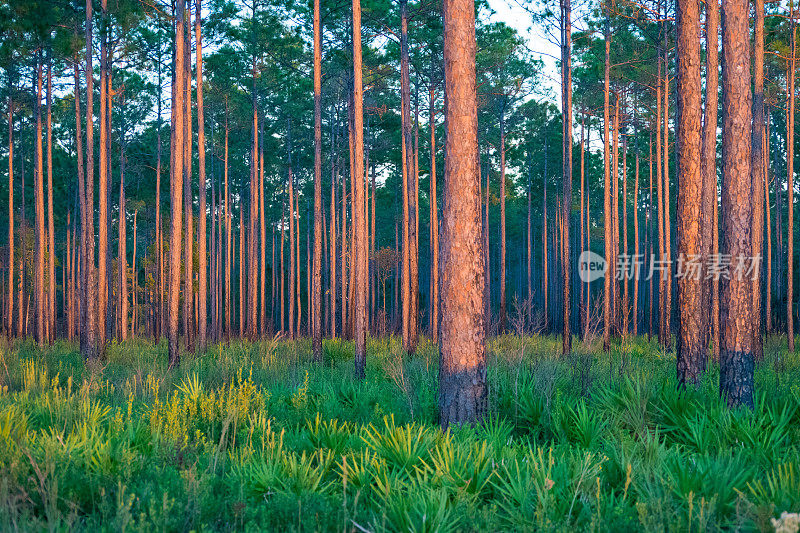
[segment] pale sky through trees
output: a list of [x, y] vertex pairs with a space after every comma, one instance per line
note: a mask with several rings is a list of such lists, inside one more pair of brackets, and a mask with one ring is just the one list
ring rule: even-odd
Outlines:
[[[522, 7], [525, 3], [534, 3], [529, 0], [489, 0], [489, 5], [495, 12], [491, 19], [503, 22], [516, 30], [522, 36], [526, 37], [528, 46], [533, 53], [533, 57], [544, 62], [541, 81], [544, 95], [555, 103], [560, 90], [560, 78], [557, 61], [560, 51], [557, 44], [550, 41], [541, 28], [533, 23], [531, 14]], [[554, 31], [558, 32], [557, 27]]]

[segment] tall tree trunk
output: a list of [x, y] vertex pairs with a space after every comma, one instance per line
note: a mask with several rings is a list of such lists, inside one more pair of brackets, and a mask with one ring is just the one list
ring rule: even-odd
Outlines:
[[[748, 4], [746, 0], [722, 0], [723, 78], [724, 98], [722, 139], [723, 147], [723, 180], [722, 197], [724, 228], [724, 250], [734, 261], [743, 260], [750, 256], [752, 249], [750, 230], [752, 222], [751, 189], [751, 112], [750, 55], [748, 19]], [[743, 275], [732, 275], [725, 284], [723, 296], [725, 302], [721, 319], [723, 331], [720, 358], [720, 392], [730, 406], [744, 405], [753, 408], [753, 375], [754, 369], [753, 352], [752, 281]]]
[[[543, 326], [545, 332], [549, 329], [549, 259], [548, 241], [548, 209], [547, 205], [548, 171], [547, 167], [548, 159], [548, 141], [545, 132], [544, 151], [544, 163], [542, 187], [543, 187], [542, 204], [542, 283], [543, 306], [544, 320]], [[487, 264], [487, 277], [491, 274]], [[488, 205], [488, 181], [487, 183], [487, 207]], [[487, 222], [488, 220], [488, 210], [487, 212]]]
[[[703, 120], [701, 164], [701, 170], [703, 181], [701, 197], [701, 252], [707, 267], [713, 252], [714, 240], [714, 207], [717, 202], [717, 174], [716, 159], [718, 112], [718, 85], [719, 69], [718, 58], [719, 0], [706, 0], [705, 6], [706, 12], [706, 94]], [[703, 291], [701, 333], [703, 337], [703, 346], [707, 349], [711, 327], [719, 318], [714, 316], [719, 313], [715, 302], [717, 298], [714, 288], [717, 282], [707, 278], [703, 269]], [[713, 327], [714, 360], [718, 360], [719, 348], [719, 331]]]
[[232, 219], [228, 172], [229, 129], [228, 120], [228, 115], [227, 98], [226, 100], [226, 110], [224, 158], [224, 210], [226, 239], [225, 254], [225, 328], [225, 335], [226, 341], [230, 341], [232, 320], [232, 310], [231, 267], [234, 254], [232, 248]]
[[769, 186], [770, 182], [769, 173], [769, 163], [770, 159], [769, 144], [769, 115], [767, 110], [763, 137], [764, 149], [764, 170], [763, 174], [764, 182], [763, 186], [765, 195], [765, 211], [766, 219], [765, 223], [766, 235], [766, 251], [764, 255], [766, 262], [766, 279], [764, 284], [765, 292], [765, 332], [768, 334], [772, 334], [772, 243], [771, 208]]
[[191, 105], [192, 87], [191, 64], [191, 0], [185, 7], [185, 17], [186, 25], [184, 37], [185, 41], [184, 54], [184, 106], [184, 144], [182, 148], [184, 152], [184, 159], [182, 168], [183, 174], [184, 228], [183, 234], [184, 240], [184, 289], [183, 322], [186, 347], [188, 352], [195, 352], [195, 310], [193, 250], [194, 244], [193, 199], [191, 178], [192, 172], [192, 116]]
[[[124, 144], [124, 140], [121, 138], [120, 149], [120, 183], [119, 198], [118, 233], [117, 284], [117, 335], [119, 340], [123, 341], [127, 339], [128, 302], [127, 279], [127, 248], [126, 219], [126, 201], [124, 179], [124, 167], [125, 163]], [[125, 132], [121, 132], [122, 138]]]
[[205, 351], [207, 340], [207, 284], [206, 199], [207, 192], [206, 179], [203, 86], [203, 71], [201, 17], [201, 0], [196, 0], [195, 7], [196, 74], [197, 121], [198, 129], [198, 161], [199, 165], [198, 186], [199, 203], [197, 236], [198, 236], [198, 334], [197, 342], [199, 351]]
[[131, 325], [131, 336], [135, 337], [137, 330], [138, 308], [138, 279], [136, 262], [137, 244], [137, 225], [138, 209], [134, 209], [133, 228], [132, 274], [131, 286], [132, 284], [132, 291], [133, 313]]
[[[155, 343], [159, 344], [162, 333], [166, 328], [164, 304], [164, 252], [162, 218], [161, 210], [162, 144], [161, 134], [162, 126], [162, 70], [160, 33], [159, 31], [157, 63], [158, 91], [157, 100], [157, 149], [156, 172], [156, 196], [155, 200], [156, 228], [155, 250], [156, 254], [156, 288], [154, 330]], [[160, 14], [158, 20], [160, 26]]]
[[[677, 4], [677, 39], [676, 43], [677, 63], [677, 104], [676, 115], [678, 171], [681, 181], [678, 191], [677, 207], [678, 255], [686, 260], [702, 254], [700, 229], [703, 180], [700, 166], [701, 146], [701, 93], [700, 17], [698, 0], [679, 0]], [[707, 355], [702, 342], [702, 280], [700, 275], [685, 275], [678, 278], [679, 331], [677, 349], [677, 374], [679, 387], [698, 384], [704, 372]]]
[[[635, 176], [633, 202], [634, 232], [634, 260], [638, 262], [640, 255], [639, 214], [638, 205], [639, 207], [640, 160], [637, 131], [634, 131], [634, 137], [636, 143], [635, 152]], [[639, 301], [640, 279], [639, 269], [637, 267], [635, 276], [633, 282], [633, 308], [632, 313], [633, 335], [638, 337], [639, 331]]]
[[[648, 156], [649, 176], [648, 210], [647, 219], [648, 258], [652, 261], [655, 256], [654, 252], [653, 205], [654, 198], [653, 185], [653, 133], [651, 129], [649, 136], [648, 148], [649, 152]], [[649, 276], [648, 285], [648, 342], [650, 341], [653, 333], [653, 311], [654, 289], [654, 283], [653, 276]]]
[[[430, 266], [431, 270], [430, 287], [430, 303], [429, 332], [432, 342], [438, 343], [439, 297], [439, 250], [437, 185], [436, 164], [435, 108], [435, 93], [432, 86], [429, 91], [429, 117], [430, 139], [430, 195], [429, 199], [430, 207], [430, 246], [431, 252]], [[374, 234], [374, 205], [375, 201], [373, 196], [373, 232]], [[374, 196], [374, 172], [373, 174], [373, 194]]]
[[45, 322], [47, 310], [46, 294], [44, 285], [45, 281], [45, 254], [46, 240], [44, 204], [42, 126], [41, 108], [42, 86], [42, 54], [40, 49], [37, 56], [36, 73], [36, 84], [37, 88], [35, 109], [36, 117], [36, 126], [35, 130], [36, 138], [34, 142], [35, 154], [35, 181], [34, 185], [35, 205], [35, 272], [34, 276], [35, 308], [35, 338], [40, 347], [46, 342]]
[[321, 111], [321, 33], [320, 0], [314, 0], [313, 38], [314, 56], [314, 71], [313, 75], [314, 91], [314, 232], [313, 265], [313, 285], [311, 289], [312, 302], [310, 311], [312, 336], [312, 349], [314, 361], [322, 362], [322, 325], [321, 321], [322, 291], [322, 218], [322, 164]]
[[176, 367], [180, 362], [178, 327], [181, 272], [180, 273], [181, 260], [182, 216], [184, 176], [183, 166], [184, 148], [185, 83], [189, 80], [185, 80], [185, 42], [184, 38], [186, 9], [185, 0], [176, 0], [175, 21], [175, 44], [172, 104], [171, 135], [172, 140], [171, 155], [170, 197], [171, 211], [170, 243], [169, 248], [168, 347], [170, 368]]
[[671, 319], [672, 315], [672, 273], [670, 200], [669, 147], [669, 86], [670, 82], [668, 62], [669, 52], [667, 32], [664, 31], [664, 87], [663, 96], [664, 100], [663, 109], [664, 114], [663, 143], [663, 170], [662, 177], [664, 181], [664, 232], [665, 254], [670, 266], [664, 271], [666, 275], [665, 286], [666, 297], [664, 302], [665, 310], [666, 347], [670, 347], [672, 343]]
[[754, 55], [754, 76], [752, 142], [751, 186], [752, 192], [752, 224], [751, 228], [752, 248], [751, 256], [755, 262], [753, 276], [753, 335], [753, 356], [756, 361], [763, 360], [762, 319], [761, 287], [762, 283], [761, 270], [762, 270], [764, 219], [764, 193], [765, 163], [764, 144], [765, 138], [764, 89], [764, 0], [755, 0]]
[[[92, 0], [86, 0], [85, 40], [86, 44], [86, 99], [87, 103], [86, 118], [86, 162], [84, 179], [79, 182], [83, 184], [81, 199], [81, 252], [82, 258], [81, 281], [81, 317], [80, 340], [81, 352], [86, 360], [92, 360], [98, 358], [97, 333], [97, 289], [94, 265], [95, 258], [94, 249], [94, 170], [93, 111], [92, 22]], [[75, 97], [76, 126], [80, 124], [79, 115], [79, 98]], [[76, 97], [80, 90], [76, 64]], [[20, 314], [18, 322], [18, 329], [21, 333], [22, 323]], [[80, 130], [76, 128], [76, 138], [81, 139]], [[23, 310], [21, 297], [19, 311]], [[24, 201], [23, 203], [23, 221], [24, 219]], [[78, 158], [79, 168], [81, 162]], [[79, 169], [79, 179], [81, 174]]]
[[355, 376], [362, 379], [365, 377], [366, 353], [367, 319], [366, 311], [368, 291], [368, 267], [365, 209], [363, 114], [362, 58], [361, 39], [361, 11], [360, 0], [353, 0], [353, 58], [354, 80], [353, 94], [354, 110], [354, 172], [351, 178], [354, 182], [354, 210], [353, 223], [355, 227], [353, 244], [354, 254], [355, 286], [354, 314], [355, 318], [354, 336], [355, 340]]
[[572, 84], [571, 61], [571, 0], [561, 0], [562, 18], [561, 60], [562, 78], [563, 153], [563, 215], [563, 254], [562, 258], [563, 286], [563, 315], [562, 354], [566, 355], [571, 352], [571, 272], [570, 249], [570, 229], [572, 198], [572, 153], [573, 149], [572, 132]]
[[243, 200], [244, 196], [244, 191], [240, 190], [239, 213], [239, 337], [244, 339], [245, 313], [245, 290], [244, 263], [245, 255], [244, 250], [245, 246], [244, 233], [244, 204]]
[[794, 330], [793, 291], [794, 268], [793, 264], [794, 232], [794, 202], [793, 198], [794, 148], [795, 83], [796, 61], [796, 33], [794, 7], [793, 0], [790, 4], [791, 34], [791, 55], [787, 72], [787, 90], [788, 94], [787, 103], [787, 132], [786, 136], [787, 166], [787, 262], [786, 285], [786, 313], [788, 348], [789, 352], [794, 352], [795, 348]]
[[330, 217], [330, 227], [329, 231], [330, 235], [329, 280], [330, 314], [330, 332], [331, 338], [336, 338], [336, 312], [337, 304], [336, 300], [337, 280], [337, 253], [336, 230], [336, 171], [334, 157], [332, 151], [331, 190]]
[[439, 394], [440, 423], [443, 428], [458, 424], [479, 422], [486, 409], [485, 328], [483, 322], [483, 289], [484, 276], [480, 236], [481, 218], [479, 184], [480, 176], [477, 156], [477, 105], [475, 67], [476, 46], [474, 5], [471, 0], [443, 0], [447, 141], [446, 139], [445, 186], [441, 248], [441, 302]]
[[[14, 271], [16, 267], [14, 255], [15, 242], [14, 231], [14, 192], [13, 169], [14, 146], [13, 141], [13, 98], [11, 92], [11, 83], [9, 79], [8, 114], [8, 210], [8, 241], [9, 245], [8, 264], [8, 273], [7, 297], [5, 313], [6, 323], [6, 333], [9, 340], [13, 337], [13, 319], [15, 288]], [[76, 78], [75, 94], [77, 107], [79, 104], [78, 87]], [[81, 158], [80, 151], [80, 139], [76, 143], [79, 163]], [[77, 127], [80, 128], [79, 108], [76, 108]], [[77, 77], [77, 63], [74, 70]], [[78, 180], [83, 180], [80, 175]]]
[[109, 25], [107, 5], [107, 0], [102, 0], [100, 70], [100, 129], [98, 193], [98, 265], [97, 280], [98, 294], [97, 298], [98, 306], [98, 337], [101, 349], [105, 351], [105, 346], [110, 330], [111, 320], [109, 290], [110, 279], [108, 261], [110, 257], [108, 249], [109, 243], [108, 233], [109, 229], [108, 204], [109, 194], [109, 185], [108, 181], [109, 167], [108, 155], [109, 151], [109, 130], [110, 118], [108, 114], [109, 106], [108, 57], [108, 35]]
[[52, 94], [53, 90], [52, 83], [52, 51], [48, 46], [47, 55], [47, 83], [46, 104], [47, 110], [46, 125], [47, 147], [47, 210], [48, 230], [47, 228], [49, 257], [48, 261], [48, 279], [49, 283], [48, 290], [48, 340], [51, 345], [55, 337], [56, 311], [55, 252], [55, 238], [53, 204], [53, 172], [52, 149]]
[[417, 296], [416, 285], [418, 278], [417, 259], [417, 227], [416, 182], [410, 111], [410, 86], [408, 36], [408, 13], [407, 0], [401, 0], [401, 85], [404, 173], [404, 186], [405, 190], [404, 205], [403, 255], [404, 257], [402, 281], [403, 285], [403, 321], [404, 325], [403, 346], [406, 353], [414, 353], [417, 345]]
[[266, 258], [267, 239], [266, 234], [266, 219], [265, 206], [266, 204], [264, 186], [264, 161], [263, 146], [264, 142], [263, 127], [263, 120], [260, 125], [259, 160], [258, 178], [259, 198], [259, 207], [260, 259], [260, 276], [259, 281], [260, 303], [259, 326], [259, 333], [262, 338], [266, 335], [266, 302], [266, 269], [267, 265]]
[[[610, 23], [609, 19], [611, 7], [607, 0], [606, 6], [605, 33], [604, 93], [604, 133], [603, 137], [604, 145], [604, 245], [606, 265], [611, 266], [613, 259], [613, 229], [611, 217], [611, 178], [610, 174], [609, 149], [610, 134], [609, 127], [610, 115], [609, 111], [610, 85], [610, 46], [611, 42]], [[612, 312], [611, 303], [611, 289], [612, 279], [607, 274], [604, 278], [604, 315], [603, 350], [608, 352], [610, 348]]]
[[288, 190], [289, 247], [289, 276], [288, 293], [289, 297], [288, 316], [288, 321], [289, 335], [293, 340], [295, 337], [295, 307], [296, 303], [295, 294], [295, 283], [298, 281], [296, 277], [295, 255], [294, 251], [295, 235], [295, 214], [293, 184], [293, 178], [290, 167], [288, 181], [289, 185]]
[[500, 117], [500, 262], [500, 299], [499, 322], [499, 334], [505, 333], [506, 329], [506, 221], [506, 195], [505, 172], [506, 159], [505, 148], [505, 121], [504, 112], [504, 108]]

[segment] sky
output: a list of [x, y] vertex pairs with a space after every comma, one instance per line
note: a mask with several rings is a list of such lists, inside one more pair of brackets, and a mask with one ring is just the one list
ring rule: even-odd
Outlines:
[[[495, 12], [492, 18], [504, 22], [518, 31], [520, 35], [527, 39], [529, 47], [536, 57], [545, 63], [543, 84], [553, 94], [549, 96], [555, 100], [560, 91], [560, 76], [557, 65], [557, 58], [560, 54], [559, 47], [546, 36], [544, 28], [534, 27], [531, 14], [523, 8], [521, 4], [534, 5], [530, 0], [488, 0], [489, 5]], [[558, 36], [558, 30], [554, 27], [555, 35]]]

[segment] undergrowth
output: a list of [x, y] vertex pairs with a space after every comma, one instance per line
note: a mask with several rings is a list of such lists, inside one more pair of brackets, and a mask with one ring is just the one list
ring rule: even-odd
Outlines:
[[576, 341], [574, 355], [562, 359], [557, 338], [504, 336], [493, 339], [488, 346], [488, 414], [483, 424], [441, 432], [436, 424], [438, 356], [437, 347], [423, 339], [414, 357], [404, 356], [398, 338], [370, 340], [366, 381], [352, 380], [352, 343], [326, 340], [324, 365], [312, 364], [308, 340], [211, 345], [203, 355], [185, 356], [179, 370], [167, 371], [166, 347], [140, 339], [109, 347], [104, 361], [84, 365], [75, 345], [62, 342], [41, 350], [26, 342], [0, 346], [0, 530], [102, 530], [125, 531], [254, 530], [298, 531], [773, 530], [773, 520], [783, 513], [800, 513], [800, 359], [770, 342], [756, 372], [757, 398], [755, 411], [729, 411], [717, 394], [718, 369], [712, 365], [699, 388], [679, 393], [676, 388], [674, 356], [639, 338], [608, 354]]

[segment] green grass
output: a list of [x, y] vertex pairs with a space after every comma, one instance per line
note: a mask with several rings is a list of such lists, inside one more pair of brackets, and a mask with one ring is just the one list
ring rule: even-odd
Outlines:
[[503, 336], [489, 343], [489, 413], [483, 425], [442, 433], [436, 424], [438, 349], [423, 339], [414, 358], [403, 357], [399, 339], [370, 340], [366, 382], [352, 380], [352, 345], [343, 341], [325, 341], [325, 365], [312, 365], [308, 340], [213, 346], [200, 356], [186, 356], [177, 371], [166, 370], [166, 347], [141, 340], [110, 346], [104, 362], [85, 365], [74, 344], [58, 343], [39, 352], [31, 343], [0, 346], [0, 529], [134, 531], [237, 530], [315, 531], [726, 530], [773, 530], [772, 519], [800, 509], [800, 359], [771, 339], [756, 373], [756, 411], [729, 411], [717, 395], [718, 370], [713, 364], [698, 390], [676, 393], [674, 356], [639, 338], [607, 354], [576, 341], [574, 356], [560, 358], [560, 340], [549, 337], [524, 338]]

